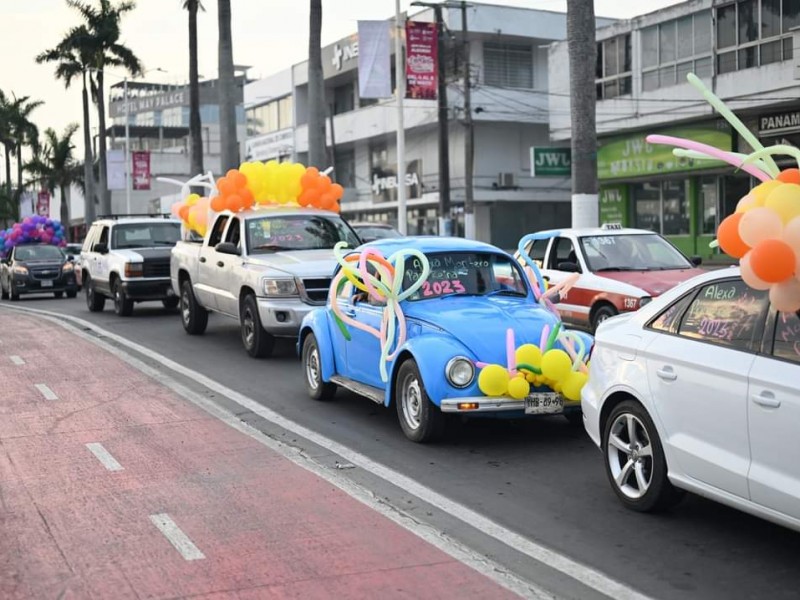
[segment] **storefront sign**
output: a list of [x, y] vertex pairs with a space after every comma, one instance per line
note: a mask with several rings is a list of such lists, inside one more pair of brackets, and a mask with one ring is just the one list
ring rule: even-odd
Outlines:
[[600, 189], [599, 198], [599, 216], [600, 224], [613, 224], [618, 223], [626, 227], [628, 221], [627, 217], [628, 213], [628, 209], [627, 186], [622, 185], [616, 186], [604, 186]]
[[352, 70], [358, 67], [359, 45], [359, 41], [356, 33], [331, 45], [327, 46], [322, 49], [322, 61], [323, 75], [325, 79], [332, 77], [338, 74]]
[[[603, 140], [597, 154], [598, 179], [605, 180], [682, 172], [723, 166], [723, 162], [712, 160], [698, 160], [673, 156], [672, 146], [650, 144], [644, 139], [653, 131]], [[685, 127], [660, 130], [658, 134], [690, 139], [727, 151], [732, 150], [732, 135], [729, 127], [720, 130], [713, 125], [702, 127]]]
[[531, 177], [569, 177], [571, 174], [571, 148], [539, 148], [531, 147]]
[[[128, 102], [128, 106], [129, 114], [159, 110], [172, 107], [188, 105], [189, 98], [187, 89], [177, 90], [155, 95], [138, 97], [129, 97]], [[114, 117], [125, 115], [126, 111], [124, 98], [119, 100], [112, 102], [110, 106], [110, 115]]]
[[246, 140], [246, 154], [247, 160], [267, 161], [273, 159], [278, 159], [292, 155], [294, 151], [294, 135], [292, 129], [285, 129]]
[[[397, 195], [398, 180], [397, 173], [397, 164], [390, 166], [374, 166], [372, 170], [372, 191], [373, 199], [377, 202], [397, 201]], [[405, 183], [407, 194], [407, 199], [417, 199], [422, 197], [422, 177], [421, 160], [415, 160], [408, 163], [405, 176]]]
[[764, 115], [760, 115], [758, 121], [759, 135], [771, 137], [792, 133], [800, 132], [800, 110], [794, 110]]
[[438, 68], [437, 23], [407, 21], [406, 26], [407, 54], [406, 65], [406, 97], [414, 99], [425, 99], [432, 100], [437, 98]]
[[150, 190], [151, 186], [150, 151], [137, 151], [132, 153], [133, 169], [133, 190]]
[[[50, 194], [47, 190], [43, 190], [38, 193], [36, 208], [36, 215], [48, 217], [50, 216]], [[62, 198], [62, 202], [64, 201]]]

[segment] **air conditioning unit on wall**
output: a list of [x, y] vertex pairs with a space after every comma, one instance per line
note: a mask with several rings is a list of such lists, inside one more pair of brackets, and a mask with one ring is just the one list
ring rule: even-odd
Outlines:
[[497, 189], [516, 189], [516, 178], [514, 172], [502, 172], [497, 175], [499, 176], [495, 185]]

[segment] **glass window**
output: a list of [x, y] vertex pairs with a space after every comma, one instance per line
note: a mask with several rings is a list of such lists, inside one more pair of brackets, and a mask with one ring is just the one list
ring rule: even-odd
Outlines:
[[768, 306], [768, 292], [753, 289], [740, 280], [718, 281], [701, 287], [683, 318], [678, 332], [682, 336], [710, 342], [719, 345], [747, 351], [753, 350], [760, 335]]
[[102, 230], [98, 239], [95, 245], [102, 244], [108, 247], [109, 239], [109, 227], [105, 226]]
[[741, 44], [758, 40], [758, 8], [756, 0], [740, 0], [737, 4], [738, 10], [738, 43]]
[[668, 181], [663, 183], [662, 190], [663, 214], [663, 235], [684, 235], [689, 234], [689, 205], [687, 189], [688, 185], [688, 180], [681, 180], [679, 181]]
[[665, 87], [675, 85], [676, 81], [676, 70], [674, 64], [666, 67], [662, 67], [659, 71], [659, 81], [661, 87]]
[[[712, 48], [711, 37], [711, 13], [709, 10], [694, 14], [694, 50], [695, 54], [710, 53]], [[685, 41], [679, 38], [679, 44]]]
[[757, 60], [757, 52], [758, 48], [754, 46], [740, 49], [738, 55], [738, 68], [739, 70], [756, 67], [758, 65]]
[[29, 245], [25, 246], [19, 246], [14, 249], [14, 258], [18, 261], [41, 260], [65, 260], [65, 255], [58, 247], [51, 245]]
[[550, 269], [558, 270], [560, 263], [565, 262], [577, 263], [578, 261], [576, 253], [572, 242], [569, 238], [559, 237], [554, 243], [554, 247], [551, 252], [549, 264]]
[[686, 61], [688, 62], [678, 63], [676, 75], [678, 84], [685, 81], [688, 74], [695, 71], [693, 61]]
[[796, 363], [800, 363], [800, 318], [797, 313], [779, 313], [776, 320], [776, 326], [772, 352], [773, 356]]
[[506, 44], [491, 42], [486, 42], [483, 47], [484, 65], [484, 81], [486, 85], [502, 87], [533, 89], [533, 48], [528, 45]]
[[655, 330], [670, 333], [677, 333], [680, 321], [686, 309], [694, 297], [694, 294], [688, 294], [673, 303], [652, 321], [648, 326]]
[[618, 38], [613, 38], [604, 42], [604, 75], [605, 77], [616, 75], [619, 73], [618, 64], [618, 52], [617, 48]]
[[647, 229], [661, 233], [661, 213], [660, 190], [660, 183], [649, 183], [635, 184], [631, 186], [635, 208], [635, 220], [637, 228]]
[[781, 35], [780, 12], [780, 0], [761, 0], [761, 39]]
[[760, 63], [763, 65], [781, 61], [782, 59], [782, 40], [776, 40], [776, 41], [765, 43], [760, 46]]
[[676, 21], [670, 21], [659, 25], [659, 36], [660, 58], [660, 63], [674, 61], [676, 57]]
[[222, 241], [222, 238], [229, 216], [225, 215], [221, 215], [216, 221], [210, 237], [209, 238], [209, 247], [214, 247]]
[[792, 28], [800, 26], [800, 0], [782, 0], [782, 29], [783, 33], [789, 33]]
[[783, 39], [783, 60], [791, 60], [793, 57], [793, 35]]
[[685, 58], [693, 56], [693, 17], [690, 15], [677, 20], [677, 58]]
[[642, 58], [642, 67], [645, 68], [653, 67], [658, 65], [658, 26], [653, 26], [641, 30]]
[[250, 254], [268, 253], [289, 250], [332, 249], [337, 242], [344, 241], [351, 247], [360, 246], [360, 241], [352, 230], [341, 218], [303, 215], [290, 215], [286, 216], [267, 216], [246, 220], [247, 247]]
[[531, 247], [529, 254], [530, 258], [536, 263], [539, 268], [543, 268], [544, 261], [547, 247], [550, 241], [549, 239], [540, 239], [534, 241]]
[[736, 58], [737, 54], [735, 50], [730, 52], [718, 54], [717, 59], [717, 69], [718, 73], [722, 74], [735, 71], [736, 69]]
[[712, 60], [709, 56], [708, 58], [699, 59], [695, 61], [695, 73], [698, 77], [703, 78], [710, 78], [712, 75]]
[[581, 246], [587, 261], [587, 265], [590, 271], [608, 270], [613, 271], [626, 271], [630, 270], [645, 271], [674, 270], [691, 268], [691, 264], [670, 242], [657, 234], [618, 234], [613, 235], [585, 236], [581, 238]]
[[355, 153], [354, 149], [343, 149], [337, 148], [335, 154], [335, 167], [334, 172], [335, 182], [345, 187], [352, 188], [356, 186], [355, 177]]
[[333, 89], [334, 95], [333, 112], [336, 115], [352, 111], [355, 107], [355, 91], [353, 82], [349, 82]]
[[598, 57], [596, 73], [598, 79], [596, 88], [598, 99], [611, 98], [632, 93], [631, 60], [631, 34], [624, 34], [598, 43]]
[[225, 240], [226, 242], [231, 243], [238, 247], [240, 246], [240, 220], [235, 217], [231, 219], [230, 225], [228, 228]]
[[732, 4], [717, 9], [717, 44], [718, 48], [724, 48], [736, 45], [736, 5]]
[[659, 74], [658, 70], [654, 70], [650, 71], [643, 72], [643, 91], [650, 91], [655, 90], [659, 88]]
[[718, 187], [716, 178], [705, 177], [701, 179], [699, 184], [700, 188], [700, 233], [703, 235], [714, 235], [716, 231], [717, 227], [718, 193]]
[[148, 248], [163, 246], [174, 246], [180, 239], [180, 224], [173, 222], [163, 222], [157, 223], [152, 222], [148, 223], [126, 224], [115, 225], [112, 234], [112, 249], [119, 249]]

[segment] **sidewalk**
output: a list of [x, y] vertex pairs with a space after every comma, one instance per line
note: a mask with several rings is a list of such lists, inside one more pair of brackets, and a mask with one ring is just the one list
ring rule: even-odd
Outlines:
[[512, 598], [508, 591], [298, 465], [212, 417], [101, 348], [48, 321], [0, 309], [0, 598], [207, 598], [212, 599], [315, 598]]

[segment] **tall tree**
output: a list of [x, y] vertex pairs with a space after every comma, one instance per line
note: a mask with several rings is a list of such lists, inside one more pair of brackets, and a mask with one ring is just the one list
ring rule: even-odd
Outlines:
[[[92, 54], [87, 47], [80, 48], [70, 47], [70, 40], [69, 35], [55, 47], [40, 54], [36, 59], [37, 63], [52, 62], [56, 64], [56, 78], [62, 80], [68, 90], [74, 79], [80, 75], [82, 82], [83, 126], [84, 160], [84, 191], [85, 203], [84, 220], [87, 226], [93, 222], [96, 214], [95, 203], [95, 183], [93, 169], [93, 160], [90, 117], [89, 94], [87, 82], [92, 66]], [[83, 39], [88, 39], [88, 32], [82, 30], [79, 36]]]
[[205, 9], [199, 0], [183, 0], [183, 8], [188, 11], [189, 20], [189, 62], [190, 116], [189, 123], [191, 146], [190, 172], [193, 176], [204, 172], [203, 157], [202, 127], [200, 116], [198, 55], [197, 12]]
[[4, 149], [5, 169], [6, 197], [10, 199], [12, 195], [11, 156], [16, 152], [11, 124], [12, 120], [13, 108], [10, 100], [1, 89], [0, 91], [0, 144], [2, 144]]
[[104, 70], [108, 67], [125, 69], [132, 77], [141, 75], [143, 71], [142, 64], [133, 52], [120, 42], [121, 32], [120, 23], [123, 16], [135, 8], [135, 1], [125, 0], [116, 5], [112, 4], [112, 0], [94, 0], [90, 3], [79, 0], [67, 0], [67, 4], [78, 11], [84, 20], [83, 26], [75, 28], [68, 33], [64, 43], [80, 53], [85, 53], [90, 58], [91, 68], [95, 74], [94, 83], [96, 87], [93, 91], [98, 113], [99, 133], [98, 159], [99, 163], [99, 191], [101, 211], [106, 214], [111, 213], [111, 200], [108, 186], [106, 152], [107, 138], [106, 130]]
[[596, 98], [595, 75], [597, 50], [596, 45], [594, 3], [586, 0], [567, 0], [567, 30], [570, 78], [571, 118], [572, 127], [571, 144], [572, 166], [572, 227], [590, 227], [598, 225], [599, 217], [597, 171]]
[[322, 169], [326, 167], [326, 144], [324, 82], [322, 65], [321, 48], [322, 6], [321, 0], [310, 0], [309, 37], [308, 95], [309, 101], [308, 130], [308, 143], [309, 147], [308, 162], [310, 166], [315, 166]]
[[52, 193], [59, 190], [61, 201], [60, 219], [68, 234], [70, 221], [69, 190], [73, 183], [80, 183], [82, 166], [74, 160], [73, 151], [75, 147], [72, 141], [73, 136], [80, 126], [76, 123], [71, 123], [66, 128], [60, 138], [53, 129], [49, 128], [44, 133], [45, 139], [40, 151], [25, 166], [25, 170], [31, 174], [35, 180]]
[[238, 167], [239, 163], [239, 156], [237, 136], [236, 107], [237, 90], [235, 86], [235, 77], [233, 59], [231, 25], [231, 0], [218, 0], [218, 23], [219, 35], [218, 54], [220, 125], [221, 147], [221, 169], [223, 173], [230, 169]]
[[34, 122], [30, 120], [31, 113], [44, 103], [40, 101], [31, 101], [27, 95], [19, 98], [15, 97], [11, 105], [10, 124], [16, 150], [17, 172], [17, 201], [23, 191], [23, 164], [22, 151], [25, 146], [30, 146], [35, 149], [38, 144], [38, 129]]

